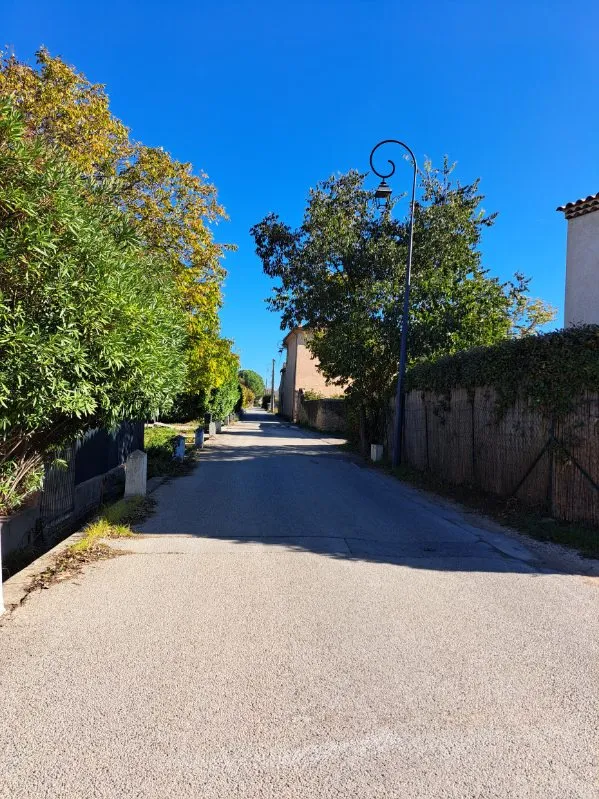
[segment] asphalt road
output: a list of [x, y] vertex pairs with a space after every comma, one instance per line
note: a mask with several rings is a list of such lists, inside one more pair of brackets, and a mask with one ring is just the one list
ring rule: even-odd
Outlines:
[[142, 526], [146, 535], [125, 546], [133, 553], [91, 566], [82, 577], [32, 595], [0, 628], [0, 798], [78, 797], [326, 798], [511, 797], [553, 799], [598, 797], [599, 591], [592, 578], [545, 569], [519, 542], [342, 455], [330, 439], [279, 424], [265, 414], [257, 414], [217, 438], [193, 474], [158, 488], [159, 512]]

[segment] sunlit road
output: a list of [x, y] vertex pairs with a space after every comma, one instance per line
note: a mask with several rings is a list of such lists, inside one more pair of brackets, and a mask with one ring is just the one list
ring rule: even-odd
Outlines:
[[78, 797], [326, 798], [507, 797], [558, 799], [597, 797], [599, 591], [590, 578], [546, 570], [517, 542], [341, 453], [331, 439], [279, 423], [259, 412], [219, 436], [204, 453], [195, 472], [157, 489], [158, 512], [143, 525], [144, 536], [121, 545], [133, 553], [94, 565], [80, 578], [32, 595], [0, 628], [0, 798]]

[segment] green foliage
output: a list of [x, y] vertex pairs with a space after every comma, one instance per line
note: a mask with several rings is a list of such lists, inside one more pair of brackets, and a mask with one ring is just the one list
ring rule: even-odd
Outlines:
[[28, 461], [6, 459], [0, 466], [0, 515], [9, 515], [40, 489], [43, 483], [44, 471], [43, 465], [39, 460], [30, 465]]
[[186, 368], [185, 393], [198, 398], [207, 411], [211, 393], [228, 379], [232, 360], [238, 370], [238, 359], [231, 351], [231, 342], [221, 337], [218, 313], [222, 304], [223, 256], [234, 247], [214, 241], [212, 226], [227, 217], [217, 198], [217, 192], [204, 173], [195, 174], [190, 164], [179, 162], [161, 147], [149, 147], [132, 139], [128, 128], [112, 114], [105, 86], [92, 84], [82, 73], [42, 48], [36, 53], [37, 67], [32, 67], [9, 55], [0, 61], [0, 98], [12, 98], [23, 116], [27, 136], [38, 137], [61, 153], [74, 170], [92, 184], [100, 178], [110, 187], [102, 198], [104, 203], [128, 212], [130, 225], [144, 248], [153, 254], [162, 274], [157, 279], [175, 280], [177, 291], [170, 294], [174, 309], [180, 308], [185, 312], [187, 336], [181, 358]]
[[138, 523], [144, 520], [154, 509], [157, 501], [151, 497], [145, 496], [131, 496], [122, 498], [113, 504], [102, 507], [100, 515], [100, 518], [111, 525], [129, 525]]
[[255, 397], [262, 397], [265, 387], [262, 377], [256, 372], [252, 370], [241, 370], [238, 375], [240, 382], [252, 391]]
[[454, 387], [473, 388], [477, 386], [491, 386], [497, 391], [499, 411], [510, 406], [517, 397], [523, 397], [547, 416], [560, 417], [568, 412], [577, 398], [585, 391], [599, 392], [599, 326], [581, 326], [528, 337], [502, 341], [492, 346], [475, 348], [433, 361], [419, 363], [408, 371], [407, 389], [427, 390], [447, 396]]
[[177, 422], [188, 422], [197, 419], [203, 419], [208, 410], [208, 398], [204, 392], [199, 394], [183, 393], [177, 395], [170, 410], [165, 414], [161, 414], [161, 421], [168, 423]]
[[[396, 381], [401, 321], [401, 305], [407, 256], [408, 220], [394, 220], [389, 210], [380, 215], [374, 207], [373, 193], [364, 188], [364, 175], [354, 171], [325, 180], [310, 191], [302, 225], [294, 230], [271, 214], [251, 229], [265, 273], [276, 280], [269, 303], [272, 310], [282, 313], [282, 329], [303, 325], [314, 331], [307, 344], [319, 360], [322, 372], [330, 382], [348, 386], [347, 396], [361, 407], [362, 422], [376, 438], [384, 426], [384, 411]], [[454, 353], [473, 346], [492, 344], [518, 332], [533, 332], [546, 306], [527, 297], [528, 281], [518, 273], [513, 282], [503, 284], [484, 269], [479, 248], [482, 231], [493, 223], [494, 215], [487, 215], [479, 208], [483, 199], [476, 182], [465, 186], [451, 182], [452, 166], [446, 161], [440, 170], [427, 163], [420, 175], [420, 199], [415, 209], [413, 274], [410, 314], [409, 358], [412, 363]]]
[[[184, 380], [183, 348], [186, 324], [172, 273], [141, 245], [126, 215], [110, 201], [111, 181], [82, 181], [77, 172], [38, 138], [26, 135], [24, 123], [9, 101], [0, 100], [0, 474], [3, 480], [12, 473], [12, 491], [20, 495], [51, 449], [95, 426], [110, 427], [123, 419], [155, 417], [168, 408]], [[0, 498], [0, 508], [15, 504], [6, 491]]]
[[316, 400], [324, 399], [324, 395], [320, 392], [308, 389], [303, 392], [303, 398], [305, 401]]
[[240, 382], [241, 398], [241, 408], [249, 408], [254, 405], [255, 395], [253, 391], [244, 384]]
[[212, 391], [209, 403], [209, 412], [212, 413], [213, 418], [222, 421], [225, 417], [233, 412], [239, 403], [241, 395], [241, 389], [236, 374], [235, 374], [218, 388]]
[[169, 427], [160, 426], [150, 427], [146, 426], [144, 433], [144, 448], [147, 454], [147, 477], [151, 478], [156, 476], [171, 475], [177, 470], [179, 463], [173, 460], [174, 443], [178, 433], [176, 429]]

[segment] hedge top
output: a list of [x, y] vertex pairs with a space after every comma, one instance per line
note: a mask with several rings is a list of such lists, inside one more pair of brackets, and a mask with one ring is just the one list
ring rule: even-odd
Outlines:
[[545, 415], [559, 417], [568, 413], [577, 398], [586, 391], [599, 392], [599, 325], [586, 325], [515, 339], [507, 339], [491, 346], [473, 348], [430, 362], [425, 361], [414, 365], [408, 372], [406, 390], [424, 390], [447, 396], [454, 387], [473, 389], [478, 386], [491, 386], [497, 391], [499, 410], [505, 409], [519, 397], [526, 398]]

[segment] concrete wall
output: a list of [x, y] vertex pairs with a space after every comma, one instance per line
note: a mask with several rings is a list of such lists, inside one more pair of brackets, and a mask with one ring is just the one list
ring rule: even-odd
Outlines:
[[331, 399], [305, 400], [300, 396], [300, 400], [298, 403], [298, 421], [325, 432], [338, 432], [345, 433], [347, 429], [347, 407], [345, 399]]
[[581, 324], [599, 324], [599, 211], [594, 211], [568, 220], [566, 285], [565, 302], [565, 326]]
[[282, 375], [282, 380], [280, 390], [280, 413], [287, 418], [292, 419], [294, 406], [295, 394], [295, 379], [297, 346], [296, 337], [291, 335], [286, 338], [286, 348], [287, 352], [285, 369]]

